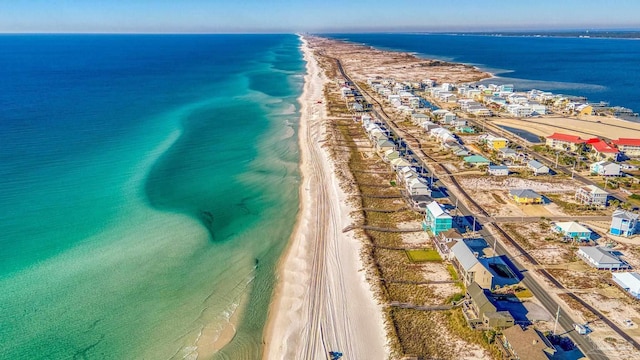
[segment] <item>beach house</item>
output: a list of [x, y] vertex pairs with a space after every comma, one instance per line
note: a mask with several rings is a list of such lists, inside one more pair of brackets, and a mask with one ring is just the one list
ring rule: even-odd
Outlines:
[[636, 157], [640, 156], [640, 139], [628, 138], [620, 138], [611, 142], [618, 148], [619, 152], [620, 151], [629, 157]]
[[466, 286], [468, 286], [474, 282], [484, 288], [492, 289], [494, 276], [484, 264], [478, 259], [478, 255], [474, 253], [464, 240], [455, 243], [451, 250], [450, 258], [460, 277]]
[[415, 113], [411, 115], [411, 120], [414, 125], [420, 125], [424, 123], [425, 121], [429, 121], [430, 119], [427, 115], [420, 113]]
[[636, 299], [640, 299], [640, 274], [633, 272], [617, 272], [612, 274], [612, 280], [625, 291], [630, 295]]
[[419, 177], [415, 177], [410, 179], [406, 182], [406, 186], [408, 194], [412, 196], [431, 196], [431, 191], [429, 187], [426, 183], [426, 180]]
[[467, 287], [466, 299], [463, 303], [463, 314], [469, 325], [474, 329], [505, 329], [513, 326], [515, 322], [513, 316], [507, 311], [499, 311], [485, 290], [478, 283], [472, 283]]
[[508, 192], [517, 204], [543, 204], [543, 199], [541, 195], [530, 189], [513, 189]]
[[509, 170], [507, 166], [503, 165], [489, 165], [488, 168], [488, 173], [489, 175], [498, 176], [508, 176], [509, 174]]
[[621, 167], [619, 164], [608, 161], [603, 160], [594, 163], [590, 165], [590, 170], [592, 174], [603, 176], [620, 176], [621, 172]]
[[531, 160], [527, 163], [527, 167], [535, 176], [549, 174], [550, 169], [548, 167], [541, 163], [535, 160]]
[[482, 156], [478, 155], [472, 155], [463, 158], [463, 161], [468, 164], [475, 166], [485, 166], [491, 164], [490, 160], [487, 159]]
[[491, 134], [487, 134], [480, 137], [480, 140], [485, 143], [486, 143], [489, 148], [497, 151], [507, 146], [509, 142], [509, 140], [505, 138], [496, 136]]
[[439, 235], [433, 237], [434, 244], [437, 250], [444, 259], [449, 259], [449, 255], [452, 247], [459, 241], [461, 241], [465, 238], [454, 228], [449, 229], [449, 230], [439, 233]]
[[516, 151], [514, 149], [506, 148], [507, 147], [498, 150], [498, 156], [503, 159], [511, 158], [512, 159], [516, 159], [517, 155]]
[[501, 343], [508, 354], [506, 358], [510, 359], [527, 360], [548, 360], [554, 357], [557, 350], [543, 334], [531, 326], [525, 330], [520, 325], [516, 325], [502, 331]]
[[606, 207], [609, 193], [605, 191], [594, 185], [587, 185], [577, 188], [575, 195], [575, 199], [581, 203], [581, 204], [595, 206]]
[[638, 221], [639, 215], [631, 212], [620, 209], [613, 211], [612, 218], [609, 232], [613, 235], [622, 236], [628, 237], [636, 234], [640, 232], [639, 225]]
[[589, 241], [592, 235], [592, 231], [584, 226], [574, 221], [569, 222], [558, 222], [554, 224], [554, 231], [555, 231], [563, 235], [565, 239], [571, 239], [583, 241]]
[[435, 201], [433, 201], [427, 205], [426, 210], [425, 218], [423, 224], [423, 229], [430, 230], [433, 235], [437, 235], [441, 232], [446, 231], [452, 228], [452, 217], [444, 209], [440, 204]]
[[578, 248], [577, 255], [590, 266], [600, 270], [608, 270], [612, 271], [630, 269], [630, 266], [615, 255], [613, 253], [598, 246], [588, 247], [589, 246], [584, 246]]
[[571, 135], [559, 133], [554, 133], [551, 135], [546, 137], [546, 145], [552, 148], [560, 150], [567, 150], [576, 151], [584, 145], [585, 141], [578, 136]]

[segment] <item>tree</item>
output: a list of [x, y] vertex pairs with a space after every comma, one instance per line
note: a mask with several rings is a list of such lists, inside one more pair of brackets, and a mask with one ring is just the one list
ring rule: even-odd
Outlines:
[[610, 206], [616, 209], [620, 206], [620, 200], [614, 199], [609, 201], [609, 206]]

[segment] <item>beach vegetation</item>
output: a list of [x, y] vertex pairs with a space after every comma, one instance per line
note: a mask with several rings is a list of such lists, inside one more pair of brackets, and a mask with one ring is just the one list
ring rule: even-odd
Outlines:
[[415, 263], [424, 262], [436, 261], [440, 262], [442, 259], [439, 254], [435, 249], [415, 249], [413, 250], [406, 250], [406, 254], [411, 261]]

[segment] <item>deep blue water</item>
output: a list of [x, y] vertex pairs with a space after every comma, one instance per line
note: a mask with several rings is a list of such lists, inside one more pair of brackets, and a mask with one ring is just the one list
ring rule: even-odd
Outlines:
[[587, 96], [591, 102], [606, 101], [613, 106], [624, 106], [640, 113], [640, 40], [623, 39], [566, 38], [554, 37], [517, 37], [462, 34], [455, 35], [433, 34], [332, 34], [331, 37], [369, 45], [379, 48], [415, 52], [420, 56], [476, 65], [499, 75], [502, 79], [489, 80], [495, 83], [514, 83], [518, 90], [528, 90], [532, 88], [570, 95]]
[[199, 333], [215, 334], [236, 309], [249, 308], [241, 318], [236, 338], [224, 351], [224, 357], [259, 358], [262, 331], [273, 286], [275, 264], [290, 235], [298, 207], [298, 149], [297, 145], [298, 97], [302, 90], [304, 64], [296, 35], [2, 35], [0, 41], [0, 290], [0, 358], [182, 358], [198, 351]]

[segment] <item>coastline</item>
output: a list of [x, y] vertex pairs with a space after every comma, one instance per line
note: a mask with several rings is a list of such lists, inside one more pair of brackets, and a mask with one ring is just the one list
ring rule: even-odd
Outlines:
[[385, 359], [388, 355], [387, 342], [381, 307], [377, 302], [364, 273], [360, 252], [361, 245], [353, 236], [342, 233], [341, 229], [349, 223], [352, 209], [346, 202], [346, 195], [340, 188], [338, 180], [333, 171], [334, 165], [318, 140], [324, 138], [326, 129], [323, 123], [326, 119], [323, 91], [324, 85], [328, 80], [313, 55], [306, 40], [301, 36], [301, 47], [307, 64], [303, 94], [298, 98], [301, 105], [299, 133], [301, 182], [299, 190], [300, 206], [297, 221], [288, 245], [278, 265], [278, 283], [274, 291], [263, 336], [263, 359], [325, 358], [328, 351], [339, 351], [349, 358]]

